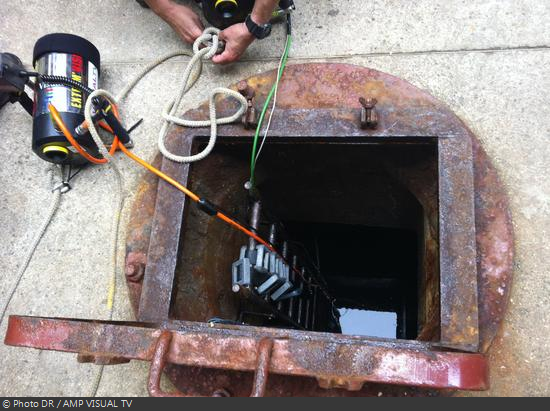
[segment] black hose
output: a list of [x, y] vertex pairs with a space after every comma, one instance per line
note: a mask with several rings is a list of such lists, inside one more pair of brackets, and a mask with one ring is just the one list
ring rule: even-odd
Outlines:
[[59, 84], [79, 89], [80, 90], [89, 94], [91, 94], [94, 90], [84, 85], [79, 82], [74, 80], [67, 77], [59, 76], [39, 74], [38, 78], [40, 82], [48, 84]]
[[292, 35], [292, 24], [291, 13], [288, 13], [287, 16], [286, 23], [287, 35]]

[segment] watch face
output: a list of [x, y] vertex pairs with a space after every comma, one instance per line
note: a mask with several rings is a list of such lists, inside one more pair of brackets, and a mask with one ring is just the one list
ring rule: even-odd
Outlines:
[[264, 36], [262, 37], [268, 37], [271, 33], [272, 29], [272, 25], [270, 24], [268, 24], [264, 26]]

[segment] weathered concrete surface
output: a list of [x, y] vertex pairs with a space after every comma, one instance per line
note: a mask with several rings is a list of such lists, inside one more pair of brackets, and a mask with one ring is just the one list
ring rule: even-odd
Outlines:
[[[299, 2], [295, 20], [295, 42], [291, 55], [295, 62], [329, 59], [369, 66], [404, 78], [447, 102], [478, 136], [499, 169], [510, 197], [516, 237], [517, 256], [511, 307], [499, 342], [492, 351], [492, 389], [484, 395], [550, 395], [550, 344], [550, 320], [546, 314], [550, 304], [550, 282], [546, 270], [550, 257], [549, 226], [550, 216], [549, 149], [550, 126], [547, 91], [550, 87], [550, 3], [545, 0], [471, 0], [422, 0], [418, 2], [341, 0], [329, 2]], [[73, 190], [63, 197], [61, 208], [35, 256], [8, 311], [21, 314], [105, 319], [109, 269], [109, 237], [113, 198], [113, 177], [110, 168], [94, 167], [76, 177]], [[35, 39], [52, 31], [76, 32], [93, 41], [104, 55], [104, 87], [117, 92], [147, 61], [184, 46], [155, 15], [128, 0], [78, 1], [27, 1], [3, 0], [0, 5], [0, 50], [14, 52], [29, 63]], [[0, 297], [4, 299], [38, 224], [42, 221], [49, 201], [44, 165], [30, 150], [31, 123], [20, 107], [6, 106], [0, 113], [0, 134], [2, 141], [0, 156], [0, 227]], [[74, 355], [0, 346], [0, 395], [87, 395], [97, 369], [93, 366], [77, 364]], [[155, 152], [160, 109], [184, 68], [181, 59], [161, 67], [134, 91], [124, 109], [126, 119], [147, 118], [136, 137], [136, 153], [150, 159]], [[202, 83], [206, 90], [192, 90], [185, 108], [191, 108], [206, 98], [207, 90], [275, 67], [283, 36], [282, 26], [277, 28], [273, 40], [255, 44], [242, 63], [223, 68], [206, 65]], [[105, 369], [99, 395], [146, 395], [146, 364], [134, 363]], [[122, 157], [119, 162], [125, 173], [128, 205], [143, 171]], [[123, 279], [119, 274], [114, 319], [132, 319]], [[0, 326], [0, 335], [4, 335], [5, 323]]]

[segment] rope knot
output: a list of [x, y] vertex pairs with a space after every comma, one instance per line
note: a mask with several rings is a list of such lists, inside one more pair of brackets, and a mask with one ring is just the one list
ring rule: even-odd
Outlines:
[[219, 37], [220, 30], [214, 27], [210, 27], [205, 29], [201, 36], [196, 39], [193, 45], [193, 52], [196, 54], [202, 53], [202, 58], [206, 60], [210, 59], [216, 54], [217, 54], [221, 44]]

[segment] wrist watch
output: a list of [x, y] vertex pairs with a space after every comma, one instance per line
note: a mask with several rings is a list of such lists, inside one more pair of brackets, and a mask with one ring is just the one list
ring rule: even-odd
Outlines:
[[250, 14], [246, 17], [245, 24], [249, 31], [255, 38], [259, 39], [263, 39], [267, 37], [271, 34], [272, 28], [272, 24], [268, 23], [260, 25], [256, 24], [252, 19]]

